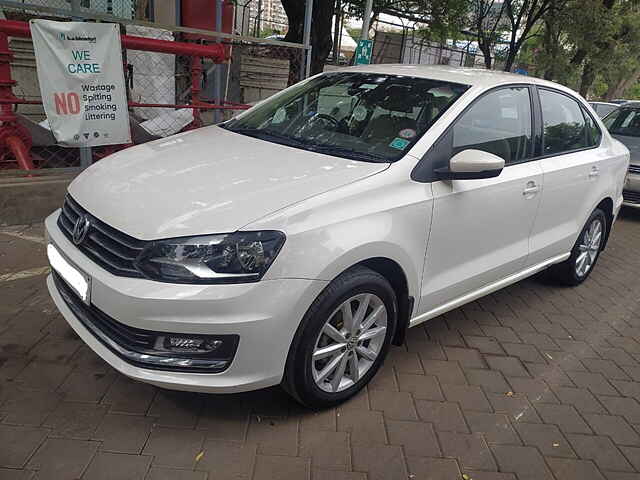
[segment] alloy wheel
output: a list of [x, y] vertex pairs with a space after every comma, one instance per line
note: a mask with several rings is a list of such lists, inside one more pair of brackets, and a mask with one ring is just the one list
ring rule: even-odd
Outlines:
[[585, 232], [578, 246], [578, 253], [575, 264], [576, 275], [580, 278], [584, 277], [590, 271], [594, 264], [600, 251], [602, 243], [603, 224], [599, 218], [595, 218], [591, 223]]
[[334, 393], [342, 391], [356, 384], [372, 366], [383, 348], [387, 329], [387, 310], [383, 301], [374, 294], [366, 293], [353, 296], [346, 300], [333, 312], [324, 325], [316, 340], [312, 356], [312, 368], [313, 378], [317, 386], [325, 392]]

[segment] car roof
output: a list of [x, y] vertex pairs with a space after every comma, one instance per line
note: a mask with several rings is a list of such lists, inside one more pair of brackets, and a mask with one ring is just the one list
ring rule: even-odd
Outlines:
[[603, 105], [615, 107], [617, 108], [621, 105], [613, 103], [608, 102], [598, 101], [589, 101], [590, 104], [595, 105]]
[[487, 88], [505, 84], [531, 84], [550, 87], [563, 90], [576, 95], [575, 91], [556, 83], [534, 77], [506, 72], [476, 68], [469, 68], [440, 65], [379, 64], [372, 64], [344, 68], [337, 71], [344, 71], [374, 73], [393, 75], [411, 76], [421, 78], [425, 78]]

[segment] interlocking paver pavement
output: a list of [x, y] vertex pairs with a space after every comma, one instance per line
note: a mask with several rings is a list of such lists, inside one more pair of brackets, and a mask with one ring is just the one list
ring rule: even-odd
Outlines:
[[303, 409], [277, 388], [227, 397], [162, 390], [124, 378], [96, 356], [72, 332], [54, 308], [45, 288], [43, 243], [25, 239], [43, 236], [41, 227], [25, 229], [23, 238], [0, 232], [0, 480], [40, 479], [241, 480], [352, 480], [399, 479], [460, 480], [465, 475], [474, 480], [640, 480], [640, 213], [626, 212], [616, 226], [607, 249], [590, 279], [578, 288], [558, 288], [539, 278], [526, 280], [408, 331], [406, 345], [395, 348], [375, 380], [361, 394], [338, 408], [315, 412]]

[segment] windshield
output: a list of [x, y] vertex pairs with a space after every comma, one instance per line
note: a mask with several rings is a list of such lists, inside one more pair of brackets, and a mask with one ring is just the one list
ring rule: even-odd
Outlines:
[[610, 114], [603, 120], [605, 125], [611, 134], [618, 135], [636, 137], [640, 137], [640, 109], [624, 108], [620, 108]]
[[325, 74], [294, 86], [222, 125], [228, 130], [301, 149], [372, 162], [392, 162], [400, 159], [445, 111], [468, 89], [466, 85], [420, 78], [380, 74], [336, 72]]

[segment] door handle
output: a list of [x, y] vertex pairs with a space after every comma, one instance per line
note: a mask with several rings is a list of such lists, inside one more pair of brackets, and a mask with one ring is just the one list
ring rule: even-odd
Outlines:
[[589, 178], [595, 178], [599, 176], [600, 172], [598, 167], [597, 166], [593, 166], [589, 174]]
[[523, 191], [523, 196], [532, 196], [536, 194], [540, 191], [540, 187], [533, 182], [528, 182], [526, 187]]

